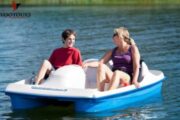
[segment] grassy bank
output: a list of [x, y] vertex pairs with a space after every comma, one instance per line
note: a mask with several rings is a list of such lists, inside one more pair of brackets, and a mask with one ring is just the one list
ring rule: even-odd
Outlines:
[[[14, 0], [15, 1], [17, 2], [15, 3], [20, 3], [24, 5], [31, 5], [36, 6], [36, 5], [38, 6], [43, 5], [41, 6], [46, 5], [78, 5], [76, 6], [83, 5], [130, 5], [147, 6], [164, 5], [176, 5], [176, 6], [180, 5], [180, 0]], [[11, 4], [13, 0], [6, 0], [0, 0], [0, 5], [9, 5]]]

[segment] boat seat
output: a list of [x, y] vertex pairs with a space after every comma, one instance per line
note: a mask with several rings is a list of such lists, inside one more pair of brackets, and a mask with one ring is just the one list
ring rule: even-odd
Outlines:
[[[85, 88], [89, 88], [96, 89], [97, 87], [96, 82], [97, 84], [96, 80], [97, 74], [97, 67], [89, 67], [85, 69], [84, 69], [86, 76]], [[83, 62], [84, 63], [96, 61], [98, 61], [98, 59], [88, 59]]]
[[[88, 69], [87, 67], [85, 71], [86, 75], [86, 79], [85, 88], [97, 88], [96, 82], [97, 74], [97, 67], [88, 67]], [[140, 62], [140, 67], [139, 71], [140, 70], [138, 78], [138, 82], [142, 82], [146, 74], [149, 73], [149, 70], [146, 64], [142, 59]], [[89, 60], [85, 60], [84, 63], [88, 62], [97, 61], [99, 60], [97, 59], [87, 59]], [[112, 68], [113, 64], [112, 60], [111, 60], [106, 64], [111, 68]]]

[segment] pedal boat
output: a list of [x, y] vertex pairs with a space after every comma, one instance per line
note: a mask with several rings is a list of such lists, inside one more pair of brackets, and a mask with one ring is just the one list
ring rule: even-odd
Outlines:
[[[76, 65], [71, 65], [65, 66], [52, 73], [43, 83], [39, 85], [35, 85], [31, 84], [32, 79], [24, 79], [17, 82], [8, 84], [5, 90], [5, 94], [9, 96], [11, 101], [12, 107], [13, 110], [22, 109], [27, 109], [31, 108], [51, 105], [53, 103], [62, 103], [59, 107], [65, 103], [72, 103], [75, 111], [78, 112], [85, 112], [90, 113], [99, 112], [116, 109], [120, 109], [145, 100], [154, 97], [158, 94], [161, 94], [162, 84], [165, 77], [162, 71], [154, 70], [149, 70], [145, 62], [142, 62], [140, 75], [139, 79], [141, 80], [140, 84], [140, 88], [136, 88], [133, 84], [125, 87], [121, 87], [117, 89], [113, 90], [98, 91], [96, 87], [96, 68], [90, 67], [84, 70], [80, 67]], [[97, 59], [89, 59], [85, 62], [94, 61]], [[61, 79], [57, 78], [60, 77]]]

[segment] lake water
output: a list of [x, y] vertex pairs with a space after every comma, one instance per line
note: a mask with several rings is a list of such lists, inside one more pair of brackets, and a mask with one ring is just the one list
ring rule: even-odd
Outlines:
[[[149, 119], [158, 120], [160, 119], [165, 120], [177, 120], [180, 116], [179, 112], [180, 110], [180, 79], [179, 81], [180, 73], [180, 24], [179, 8], [167, 7], [122, 7], [50, 7], [26, 8], [20, 7], [17, 12], [30, 12], [31, 16], [27, 18], [8, 18], [0, 17], [0, 91], [0, 120], [9, 119], [16, 119], [20, 120], [25, 119], [29, 120], [33, 119], [58, 119], [69, 120], [90, 119], [115, 120], [119, 119], [126, 120], [151, 120]], [[138, 106], [127, 108], [123, 110], [118, 110], [111, 112], [92, 114], [82, 114], [73, 112], [71, 108], [62, 109], [53, 106], [29, 110], [17, 111], [12, 111], [9, 97], [4, 94], [3, 92], [8, 84], [22, 79], [31, 77], [33, 72], [37, 72], [42, 60], [48, 58], [53, 49], [61, 46], [60, 35], [63, 30], [67, 28], [73, 28], [77, 33], [76, 47], [80, 49], [84, 60], [90, 58], [99, 58], [108, 50], [114, 47], [112, 40], [113, 28], [124, 26], [128, 28], [131, 34], [132, 38], [134, 38], [139, 48], [142, 57], [148, 65], [150, 69], [162, 70], [167, 78], [163, 83], [162, 92], [162, 97], [159, 99], [146, 104], [142, 104]], [[12, 11], [11, 8], [0, 8], [4, 11]]]

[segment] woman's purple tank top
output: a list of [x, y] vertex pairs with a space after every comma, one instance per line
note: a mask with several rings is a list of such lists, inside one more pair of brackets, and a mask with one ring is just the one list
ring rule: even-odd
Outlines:
[[131, 46], [130, 46], [128, 51], [127, 52], [122, 54], [123, 53], [117, 53], [116, 50], [117, 52], [117, 47], [113, 49], [112, 54], [113, 67], [112, 69], [113, 71], [118, 70], [124, 71], [125, 72], [129, 74], [130, 75], [132, 75], [133, 71], [133, 64], [132, 59]]

